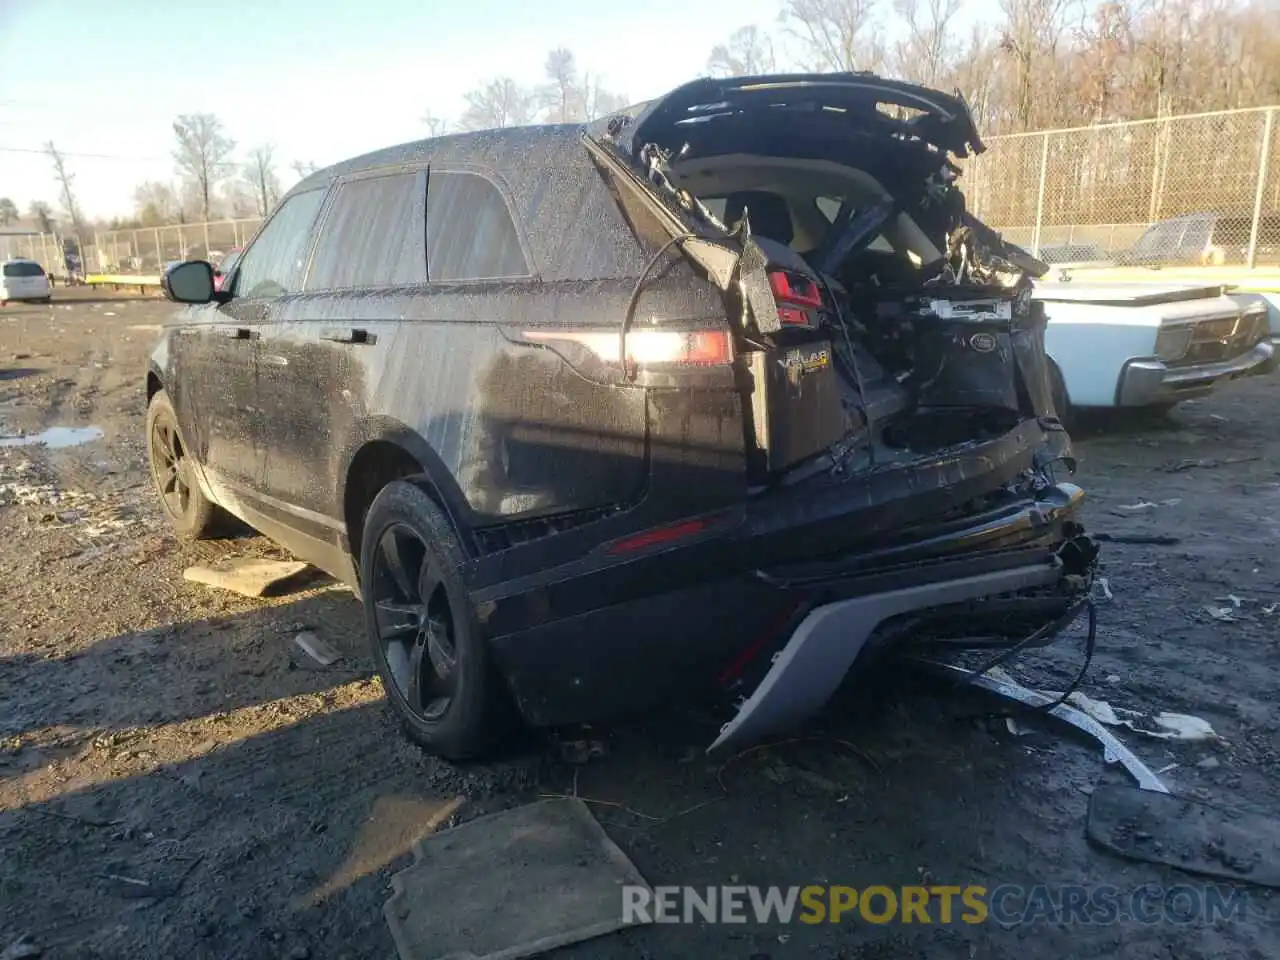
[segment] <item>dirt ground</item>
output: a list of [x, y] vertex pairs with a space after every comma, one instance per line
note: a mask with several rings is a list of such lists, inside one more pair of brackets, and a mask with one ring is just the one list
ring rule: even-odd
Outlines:
[[[0, 437], [55, 427], [98, 427], [102, 437], [74, 447], [0, 446], [0, 950], [25, 935], [52, 957], [171, 958], [394, 957], [381, 909], [410, 843], [437, 818], [453, 824], [543, 795], [577, 793], [652, 884], [1112, 884], [1123, 890], [1197, 881], [1172, 870], [1127, 862], [1087, 846], [1083, 828], [1089, 793], [1098, 783], [1127, 781], [1093, 743], [1042, 723], [1024, 737], [981, 715], [1000, 705], [897, 669], [857, 679], [800, 734], [714, 764], [702, 755], [716, 722], [700, 710], [680, 709], [649, 722], [596, 731], [606, 754], [574, 767], [540, 736], [495, 763], [457, 767], [428, 758], [401, 742], [360, 639], [359, 608], [349, 592], [329, 585], [272, 601], [251, 601], [182, 580], [185, 566], [232, 554], [278, 556], [271, 544], [254, 536], [182, 546], [167, 533], [143, 470], [144, 365], [167, 307], [155, 299], [59, 291], [53, 307], [11, 305], [0, 312]], [[1114, 599], [1100, 605], [1097, 655], [1082, 689], [1117, 706], [1195, 714], [1213, 724], [1220, 742], [1185, 746], [1127, 733], [1126, 742], [1180, 792], [1240, 811], [1280, 810], [1280, 555], [1280, 377], [1238, 383], [1155, 424], [1115, 424], [1078, 437], [1091, 531], [1166, 535], [1164, 545], [1104, 544], [1103, 572]], [[1247, 915], [1229, 923], [979, 925], [657, 926], [626, 931], [556, 953], [571, 958], [1060, 958], [1272, 958], [1280, 956], [1280, 911], [1264, 890], [1249, 887]], [[1078, 636], [1015, 665], [1014, 673], [1060, 690], [1082, 657]], [[340, 648], [343, 660], [321, 669], [296, 652], [291, 639], [306, 628]]]

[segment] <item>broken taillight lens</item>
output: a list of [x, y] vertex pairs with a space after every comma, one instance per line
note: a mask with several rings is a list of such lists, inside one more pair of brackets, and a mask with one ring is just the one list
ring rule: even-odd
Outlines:
[[801, 326], [815, 326], [816, 314], [823, 308], [823, 298], [821, 290], [817, 283], [807, 277], [781, 270], [774, 270], [768, 274], [771, 289], [777, 305], [779, 319], [782, 324]]
[[[733, 360], [732, 342], [727, 330], [672, 331], [668, 330], [637, 330], [628, 332], [625, 338], [628, 363], [643, 367], [669, 365], [700, 366], [727, 365]], [[523, 333], [526, 339], [538, 342], [573, 342], [585, 347], [606, 363], [618, 364], [622, 339], [618, 331], [557, 331], [536, 330]]]

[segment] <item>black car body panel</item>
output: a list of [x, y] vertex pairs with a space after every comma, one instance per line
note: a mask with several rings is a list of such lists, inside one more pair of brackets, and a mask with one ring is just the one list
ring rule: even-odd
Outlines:
[[[962, 571], [1050, 565], [1078, 537], [1078, 493], [1056, 483], [1053, 470], [1072, 455], [1047, 389], [1043, 310], [1026, 292], [1042, 266], [966, 215], [949, 156], [983, 149], [962, 98], [864, 74], [696, 81], [628, 116], [593, 125], [532, 127], [444, 137], [369, 154], [316, 173], [294, 188], [239, 259], [214, 303], [187, 308], [167, 329], [153, 359], [148, 391], [167, 390], [210, 497], [305, 559], [358, 588], [361, 525], [380, 484], [414, 475], [447, 514], [466, 553], [464, 576], [479, 624], [525, 716], [540, 723], [597, 717], [682, 692], [717, 687], [752, 636], [799, 611], [895, 583], [948, 584]], [[1062, 571], [1045, 575], [1065, 597], [1080, 586]]]

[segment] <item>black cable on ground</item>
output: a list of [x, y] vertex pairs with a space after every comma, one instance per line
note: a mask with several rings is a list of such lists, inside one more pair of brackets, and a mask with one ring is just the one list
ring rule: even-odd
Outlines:
[[1036, 706], [1020, 705], [1013, 711], [967, 715], [956, 719], [965, 720], [1015, 718], [1020, 715], [1047, 713], [1056, 707], [1064, 704], [1077, 689], [1087, 673], [1096, 649], [1097, 608], [1092, 596], [1087, 596], [1084, 600], [1074, 605], [1061, 617], [1039, 629], [1013, 646], [1003, 651], [980, 666], [955, 679], [956, 687], [963, 687], [1011, 658], [1045, 636], [1064, 629], [1074, 621], [1083, 608], [1088, 613], [1088, 629], [1085, 641], [1085, 658], [1081, 669], [1059, 697], [1053, 701]]

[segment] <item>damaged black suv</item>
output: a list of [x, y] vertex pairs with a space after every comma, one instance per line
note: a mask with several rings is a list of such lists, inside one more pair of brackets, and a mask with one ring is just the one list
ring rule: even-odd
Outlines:
[[182, 535], [201, 537], [225, 510], [361, 592], [371, 649], [389, 697], [413, 738], [445, 756], [473, 755], [491, 745], [509, 706], [534, 725], [600, 720], [671, 698], [722, 691], [737, 703], [714, 747], [744, 742], [812, 713], [864, 652], [931, 640], [1012, 646], [1079, 610], [1096, 551], [1074, 519], [1083, 493], [1054, 474], [1071, 465], [1069, 440], [1052, 408], [1043, 349], [1044, 316], [1029, 287], [1045, 267], [967, 215], [953, 160], [983, 150], [962, 98], [861, 73], [702, 80], [595, 125], [528, 127], [442, 137], [373, 153], [315, 173], [289, 192], [216, 293], [209, 264], [189, 261], [166, 272], [166, 295], [190, 306], [167, 327], [148, 371], [148, 436], [153, 475], [166, 510]]

